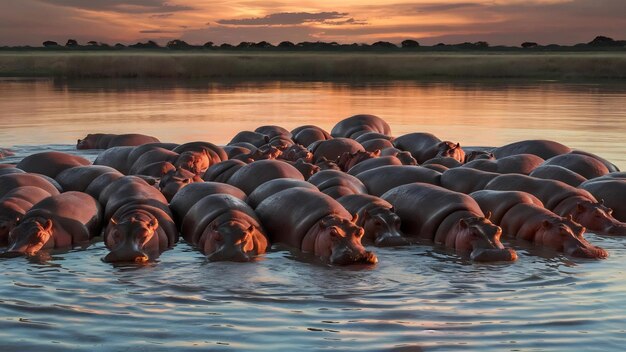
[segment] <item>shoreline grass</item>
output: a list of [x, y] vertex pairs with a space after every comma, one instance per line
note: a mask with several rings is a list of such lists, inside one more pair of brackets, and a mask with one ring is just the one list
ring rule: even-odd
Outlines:
[[626, 52], [514, 53], [507, 52], [401, 53], [336, 53], [314, 52], [282, 53], [194, 53], [147, 53], [143, 51], [118, 53], [100, 52], [59, 52], [21, 51], [17, 52], [0, 52], [0, 77], [106, 78], [204, 78], [320, 80], [345, 79], [387, 79], [391, 80], [493, 78], [571, 80], [592, 79], [604, 79], [617, 80], [626, 78]]

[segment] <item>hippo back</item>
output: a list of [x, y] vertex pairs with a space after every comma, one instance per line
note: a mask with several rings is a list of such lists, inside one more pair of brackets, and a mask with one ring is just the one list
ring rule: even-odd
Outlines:
[[605, 203], [605, 205], [613, 210], [613, 217], [622, 222], [626, 222], [626, 179], [612, 178], [603, 178], [595, 180], [590, 180], [579, 186], [590, 193], [597, 199]]
[[398, 186], [410, 183], [418, 182], [427, 183], [435, 185], [440, 185], [441, 181], [441, 173], [424, 167], [407, 165], [400, 166], [385, 166], [365, 171], [357, 175], [357, 178], [362, 181], [371, 195], [379, 196], [391, 189]]
[[355, 176], [362, 172], [383, 166], [389, 166], [393, 165], [398, 166], [403, 165], [401, 161], [397, 157], [393, 156], [381, 156], [383, 157], [372, 158], [361, 162], [355, 165], [348, 170], [348, 174]]
[[368, 210], [374, 208], [379, 208], [392, 209], [392, 205], [387, 201], [375, 196], [364, 194], [355, 194], [351, 195], [347, 195], [339, 198], [337, 200], [347, 211], [353, 215], [362, 213], [363, 211]]
[[61, 152], [52, 151], [33, 154], [26, 157], [15, 166], [29, 173], [37, 173], [48, 176], [52, 178], [56, 177], [61, 171], [75, 166], [90, 165], [90, 161], [80, 156]]
[[358, 142], [348, 138], [336, 138], [328, 140], [319, 141], [309, 145], [308, 149], [313, 153], [315, 162], [325, 158], [332, 161], [336, 160], [344, 153], [353, 153], [366, 151]]
[[247, 164], [243, 161], [234, 159], [229, 159], [231, 160], [226, 160], [211, 166], [206, 171], [203, 176], [203, 180], [208, 181], [227, 183], [234, 173]]
[[228, 181], [228, 183], [237, 187], [247, 194], [251, 194], [258, 186], [272, 179], [285, 178], [291, 178], [300, 180], [304, 180], [303, 175], [293, 166], [285, 162], [274, 160], [259, 160], [242, 167], [232, 175]]
[[558, 180], [563, 182], [571, 186], [577, 187], [588, 179], [564, 167], [556, 165], [542, 165], [533, 170], [529, 175], [529, 176], [538, 178]]
[[357, 178], [338, 170], [323, 170], [310, 177], [308, 181], [319, 189], [319, 191], [328, 195], [335, 199], [348, 194], [367, 194], [367, 189], [363, 183]]
[[545, 161], [543, 165], [556, 165], [561, 166], [578, 174], [588, 179], [599, 177], [609, 173], [609, 170], [606, 165], [599, 160], [590, 156], [586, 155], [569, 153], [553, 157]]
[[55, 179], [60, 185], [64, 191], [77, 191], [84, 192], [93, 180], [103, 174], [112, 172], [119, 173], [116, 169], [108, 166], [100, 165], [90, 165], [86, 166], [78, 166], [67, 169], [58, 174]]
[[390, 126], [382, 119], [374, 115], [362, 114], [358, 114], [347, 118], [338, 122], [331, 130], [331, 136], [335, 138], [341, 137], [350, 138], [355, 138], [362, 134], [369, 132], [377, 132], [388, 136], [391, 132]]
[[317, 187], [309, 182], [295, 179], [282, 178], [268, 181], [259, 186], [251, 193], [247, 199], [247, 203], [254, 209], [265, 199], [283, 190], [294, 188], [305, 188], [317, 191]]
[[543, 208], [543, 203], [536, 197], [526, 192], [516, 191], [504, 191], [482, 190], [471, 193], [470, 195], [479, 205], [484, 213], [492, 212], [490, 219], [494, 223], [499, 224], [504, 216], [510, 209], [519, 204], [532, 204]]
[[116, 171], [103, 174], [95, 178], [86, 188], [84, 192], [99, 200], [101, 192], [113, 182], [118, 179], [124, 177], [122, 173], [116, 170]]
[[557, 155], [563, 154], [571, 152], [571, 148], [557, 142], [548, 140], [523, 140], [506, 145], [494, 149], [493, 152], [496, 158], [501, 158], [512, 155], [523, 154], [532, 154], [540, 157], [544, 159], [548, 159]]
[[58, 195], [60, 192], [56, 186], [45, 178], [39, 175], [24, 173], [16, 173], [12, 174], [0, 175], [0, 198], [13, 189], [24, 186], [34, 186], [42, 189], [53, 195]]
[[210, 195], [219, 194], [227, 194], [243, 201], [247, 200], [244, 192], [233, 186], [228, 184], [216, 182], [197, 182], [188, 185], [180, 190], [172, 199], [170, 203], [170, 207], [174, 215], [177, 224], [179, 224], [185, 216], [191, 207], [192, 207], [200, 200]]
[[489, 182], [496, 177], [500, 176], [499, 174], [491, 172], [482, 171], [477, 169], [467, 168], [455, 168], [444, 171], [441, 177], [441, 185], [445, 188], [453, 191], [467, 194], [484, 189]]
[[128, 174], [131, 164], [129, 164], [129, 155], [137, 148], [130, 146], [125, 146], [121, 147], [115, 147], [107, 149], [99, 153], [93, 164], [94, 165], [99, 165], [108, 166], [113, 168], [124, 174]]

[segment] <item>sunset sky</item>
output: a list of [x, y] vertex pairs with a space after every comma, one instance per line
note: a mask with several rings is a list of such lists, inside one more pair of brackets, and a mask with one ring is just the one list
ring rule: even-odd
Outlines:
[[82, 42], [93, 40], [114, 44], [119, 41], [126, 44], [151, 39], [162, 43], [179, 38], [195, 44], [211, 41], [218, 44], [265, 40], [276, 44], [281, 41], [336, 41], [342, 43], [385, 41], [399, 42], [408, 38], [415, 39], [426, 45], [484, 40], [492, 44], [518, 45], [524, 41], [535, 41], [541, 44], [571, 44], [590, 41], [598, 34], [626, 40], [626, 0], [529, 0], [525, 1], [475, 0], [446, 1], [416, 0], [403, 2], [399, 0], [381, 1], [344, 0], [340, 1], [217, 0], [0, 0], [0, 45], [40, 45], [45, 40], [54, 40], [64, 44], [69, 37]]

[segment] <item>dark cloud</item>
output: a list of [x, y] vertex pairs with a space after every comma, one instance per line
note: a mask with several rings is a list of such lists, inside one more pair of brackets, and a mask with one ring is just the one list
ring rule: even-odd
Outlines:
[[216, 21], [218, 24], [227, 25], [247, 26], [276, 25], [295, 25], [307, 23], [322, 23], [325, 21], [339, 19], [344, 19], [349, 13], [331, 12], [321, 12], [317, 13], [299, 12], [284, 12], [282, 13], [274, 13], [263, 17], [239, 19], [224, 19]]
[[164, 34], [175, 33], [179, 33], [179, 31], [168, 30], [164, 29], [150, 29], [146, 30], [140, 30], [139, 33], [146, 34], [161, 34], [166, 33]]
[[90, 10], [101, 11], [109, 11], [123, 13], [162, 13], [194, 10], [194, 7], [183, 5], [170, 5], [167, 1], [157, 0], [39, 0], [45, 3], [60, 6]]
[[367, 21], [363, 20], [357, 20], [353, 18], [348, 18], [350, 19], [335, 21], [323, 21], [322, 23], [326, 25], [368, 25]]
[[190, 43], [203, 43], [207, 41], [211, 41], [218, 44], [225, 43], [237, 44], [243, 41], [250, 41], [255, 42], [266, 41], [272, 43], [277, 44], [283, 41], [290, 41], [294, 42], [323, 40], [323, 38], [318, 38], [314, 35], [319, 31], [308, 26], [295, 25], [293, 26], [263, 26], [259, 27], [249, 26], [234, 27], [228, 26], [215, 26], [198, 29], [188, 30], [182, 34], [182, 39]]
[[444, 4], [432, 3], [426, 3], [413, 7], [419, 12], [425, 12], [429, 13], [436, 12], [443, 12], [451, 10], [482, 7], [486, 5], [477, 3], [463, 2], [458, 3], [448, 3]]
[[175, 14], [171, 13], [165, 13], [161, 14], [155, 14], [148, 16], [151, 18], [169, 18], [173, 16]]

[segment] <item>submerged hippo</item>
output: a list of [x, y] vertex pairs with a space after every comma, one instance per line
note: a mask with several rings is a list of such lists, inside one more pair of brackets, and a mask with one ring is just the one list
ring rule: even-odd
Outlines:
[[300, 180], [304, 180], [303, 175], [294, 167], [286, 162], [274, 160], [260, 160], [244, 166], [239, 169], [228, 179], [228, 183], [237, 187], [242, 190], [247, 194], [249, 194], [257, 187], [263, 183], [273, 179], [282, 178], [291, 178]]
[[191, 184], [178, 192], [172, 199], [170, 203], [170, 209], [171, 209], [177, 224], [180, 228], [183, 219], [189, 210], [200, 200], [210, 195], [217, 194], [227, 194], [246, 202], [246, 194], [236, 187], [223, 183], [206, 181], [208, 182], [200, 182]]
[[462, 167], [475, 169], [502, 174], [516, 173], [528, 175], [530, 173], [536, 168], [544, 163], [544, 159], [532, 154], [518, 154], [493, 160], [485, 159], [480, 159], [469, 162], [463, 165]]
[[381, 198], [389, 202], [400, 217], [402, 222], [401, 228], [406, 235], [430, 240], [462, 253], [470, 253], [470, 258], [475, 261], [485, 262], [498, 261], [515, 261], [517, 257], [516, 251], [504, 247], [499, 240], [503, 230], [485, 217], [478, 204], [470, 196], [448, 190], [438, 186], [422, 183], [412, 183], [393, 188], [384, 194]]
[[100, 165], [89, 165], [85, 166], [78, 166], [67, 169], [59, 173], [55, 178], [64, 191], [77, 191], [84, 192], [94, 179], [95, 179], [103, 174], [114, 172], [112, 173], [119, 173], [117, 170], [111, 167]]
[[49, 192], [36, 186], [25, 186], [12, 189], [0, 197], [0, 246], [6, 246], [8, 243], [8, 236], [11, 230], [16, 227], [19, 222], [32, 207], [44, 199], [53, 195]]
[[269, 234], [272, 243], [281, 243], [315, 255], [332, 264], [343, 265], [362, 263], [367, 264], [373, 264], [377, 262], [376, 256], [371, 252], [365, 250], [361, 243], [361, 239], [364, 234], [364, 230], [353, 222], [351, 214], [347, 211], [336, 201], [330, 197], [317, 191], [301, 188], [292, 188], [277, 193], [262, 201], [255, 210]]
[[532, 154], [540, 157], [545, 160], [546, 160], [555, 156], [563, 154], [570, 153], [572, 149], [560, 143], [549, 140], [525, 140], [512, 143], [493, 149], [492, 151], [496, 158], [501, 158], [513, 155], [524, 154]]
[[16, 165], [16, 167], [30, 173], [38, 173], [53, 178], [57, 176], [61, 172], [66, 169], [77, 166], [91, 165], [91, 162], [83, 157], [61, 152], [52, 151], [48, 152], [35, 153], [26, 157]]
[[254, 209], [265, 199], [283, 190], [294, 188], [304, 188], [313, 190], [317, 190], [316, 186], [308, 182], [300, 180], [284, 178], [267, 181], [258, 187], [247, 197], [247, 203]]
[[80, 150], [89, 149], [107, 149], [120, 146], [137, 146], [149, 143], [156, 143], [160, 142], [157, 138], [141, 134], [109, 134], [98, 133], [94, 134], [88, 134], [84, 139], [78, 139], [76, 148]]
[[620, 222], [626, 222], [626, 179], [603, 177], [596, 179], [587, 181], [581, 184], [579, 187], [591, 193], [593, 196], [612, 210], [611, 215]]
[[446, 170], [441, 176], [441, 186], [452, 191], [468, 194], [479, 190], [483, 190], [490, 181], [496, 177], [501, 176], [498, 173], [482, 171], [477, 169], [469, 168], [461, 168], [463, 167]]
[[465, 158], [465, 153], [459, 143], [455, 143], [447, 141], [442, 141], [431, 133], [421, 133], [417, 132], [404, 135], [396, 138], [393, 143], [395, 147], [401, 150], [409, 151], [419, 164], [423, 163], [430, 159], [441, 156], [451, 157], [462, 163]]
[[586, 181], [587, 179], [579, 174], [564, 167], [556, 165], [540, 165], [529, 174], [529, 176], [538, 178], [547, 179], [557, 180], [565, 183], [569, 185], [574, 187], [578, 187], [582, 183]]
[[311, 125], [304, 125], [306, 126], [301, 126], [291, 131], [293, 138], [294, 142], [303, 146], [308, 147], [315, 142], [320, 141], [328, 140], [332, 138], [328, 132], [319, 127]]
[[355, 194], [367, 194], [367, 187], [356, 177], [337, 170], [323, 170], [310, 177], [308, 181], [309, 182], [314, 185], [323, 193], [330, 196], [335, 199], [346, 195]]
[[345, 138], [335, 138], [333, 139], [315, 142], [308, 146], [309, 151], [313, 153], [315, 162], [317, 162], [324, 158], [328, 160], [335, 161], [344, 153], [348, 153], [365, 152], [364, 148], [357, 142], [351, 139]]
[[540, 200], [526, 192], [512, 191], [498, 191], [484, 190], [475, 192], [470, 195], [479, 205], [484, 213], [490, 213], [494, 215], [489, 219], [497, 225], [501, 226], [505, 235], [532, 242], [536, 245], [558, 251], [574, 257], [594, 259], [605, 259], [609, 254], [602, 248], [591, 245], [583, 236], [586, 229], [570, 219], [559, 216], [544, 208]]
[[9, 234], [9, 244], [5, 255], [33, 255], [41, 250], [50, 249], [70, 249], [76, 246], [87, 244], [91, 238], [99, 235], [101, 228], [102, 213], [100, 205], [93, 197], [81, 192], [72, 191], [48, 197], [33, 206], [25, 215], [18, 225]]
[[362, 181], [371, 195], [380, 196], [389, 190], [400, 185], [417, 182], [422, 182], [436, 185], [440, 185], [441, 173], [421, 166], [415, 166], [403, 165], [401, 166], [384, 166], [366, 171], [358, 174], [357, 178]]

